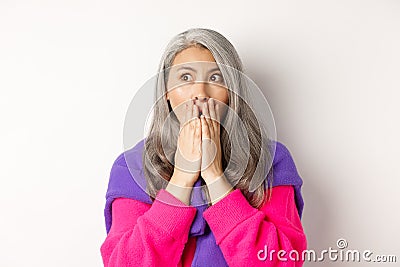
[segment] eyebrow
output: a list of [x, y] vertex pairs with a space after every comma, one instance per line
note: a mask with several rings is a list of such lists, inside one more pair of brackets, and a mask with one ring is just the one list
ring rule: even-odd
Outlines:
[[[195, 69], [189, 66], [183, 66], [181, 67], [180, 67], [176, 70], [178, 71], [183, 70], [187, 69], [185, 70], [190, 70], [194, 72], [197, 72]], [[207, 72], [209, 73], [217, 70], [219, 71], [221, 70], [217, 67], [215, 67], [211, 69]]]

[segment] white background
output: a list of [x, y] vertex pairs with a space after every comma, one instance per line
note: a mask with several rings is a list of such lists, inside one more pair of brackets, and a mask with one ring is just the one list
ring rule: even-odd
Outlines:
[[[400, 96], [400, 1], [371, 0], [323, 1], [243, 1], [239, 3], [228, 1], [162, 1], [158, 3], [126, 1], [13, 1], [1, 0], [0, 5], [0, 112], [1, 119], [0, 144], [1, 175], [0, 198], [0, 266], [102, 266], [100, 247], [106, 236], [103, 213], [108, 177], [113, 161], [123, 150], [122, 138], [125, 113], [136, 91], [156, 72], [163, 49], [173, 36], [191, 27], [204, 27], [216, 30], [226, 36], [238, 50], [249, 76], [262, 88], [274, 113], [278, 138], [291, 152], [304, 183], [303, 191], [305, 202], [303, 221], [308, 240], [308, 248], [318, 251], [335, 247], [337, 238], [346, 238], [349, 249], [372, 250], [375, 254], [396, 254], [400, 262], [399, 200]], [[356, 263], [325, 262], [308, 263], [304, 266], [356, 266]], [[370, 264], [367, 266], [381, 266], [385, 264]]]

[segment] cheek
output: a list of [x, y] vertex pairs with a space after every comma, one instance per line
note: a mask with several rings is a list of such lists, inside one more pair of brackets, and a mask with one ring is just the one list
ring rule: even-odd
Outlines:
[[177, 108], [177, 107], [182, 105], [186, 100], [186, 98], [182, 96], [176, 95], [174, 95], [169, 97], [170, 102], [173, 109]]
[[179, 92], [179, 89], [174, 89], [172, 92], [168, 93], [168, 96], [171, 107], [173, 111], [173, 112], [181, 123], [183, 122], [183, 119], [185, 115], [185, 107], [184, 103], [187, 102], [188, 98], [186, 95], [181, 92]]
[[182, 87], [175, 88], [169, 91], [168, 94], [169, 99], [173, 108], [174, 108], [187, 101], [190, 99], [190, 88], [186, 88], [185, 86], [180, 86]]
[[220, 91], [215, 97], [217, 100], [225, 104], [226, 105], [228, 105], [229, 99], [229, 95], [227, 90], [225, 91]]

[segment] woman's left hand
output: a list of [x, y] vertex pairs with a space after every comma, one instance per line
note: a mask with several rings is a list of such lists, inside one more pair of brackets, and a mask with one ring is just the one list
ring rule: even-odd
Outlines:
[[202, 152], [201, 175], [207, 184], [211, 183], [223, 175], [222, 160], [222, 156], [220, 140], [220, 107], [214, 99], [210, 98], [208, 102], [203, 103], [202, 114], [201, 118], [202, 140], [202, 146], [201, 144]]

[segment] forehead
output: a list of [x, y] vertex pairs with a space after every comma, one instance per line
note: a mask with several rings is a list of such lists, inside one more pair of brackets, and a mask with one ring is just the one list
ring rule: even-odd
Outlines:
[[215, 60], [212, 54], [209, 50], [205, 48], [195, 47], [190, 47], [183, 50], [176, 54], [172, 64], [172, 66], [191, 62], [203, 61], [208, 62], [215, 62]]
[[198, 62], [188, 62], [172, 66], [170, 69], [170, 72], [175, 73], [179, 72], [178, 73], [186, 71], [198, 73], [207, 73], [221, 70], [219, 68], [219, 67], [216, 62], [200, 61], [196, 61]]

